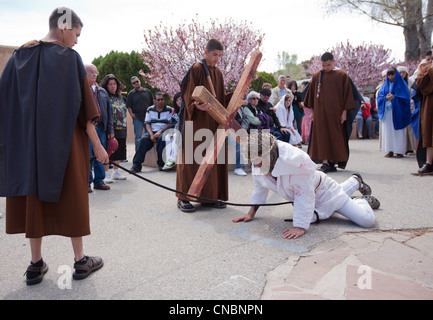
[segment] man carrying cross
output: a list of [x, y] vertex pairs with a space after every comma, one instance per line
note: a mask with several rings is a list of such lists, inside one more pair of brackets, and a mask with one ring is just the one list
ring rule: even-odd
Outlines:
[[[192, 98], [193, 91], [198, 86], [204, 86], [209, 92], [214, 93], [215, 97], [223, 106], [227, 106], [231, 96], [225, 92], [222, 72], [216, 65], [221, 58], [224, 48], [220, 41], [213, 39], [208, 41], [204, 55], [204, 61], [195, 63], [190, 72], [189, 80], [183, 88], [182, 93], [185, 104], [185, 121], [192, 121], [192, 138], [199, 129], [208, 129], [215, 135], [220, 124], [210, 116], [208, 112], [212, 106], [207, 102], [200, 103]], [[183, 135], [183, 140], [185, 144], [192, 144], [192, 149], [182, 148], [182, 158], [177, 168], [176, 189], [187, 194], [200, 166], [196, 159], [187, 159], [187, 157], [193, 157], [197, 148], [202, 144], [202, 141], [192, 141], [185, 137], [185, 129]], [[204, 198], [227, 201], [228, 199], [228, 173], [227, 152], [225, 152], [225, 161], [214, 165], [202, 190], [200, 196]], [[180, 194], [177, 194], [178, 200], [177, 206], [184, 212], [192, 212], [196, 208], [190, 203], [188, 198]], [[223, 208], [226, 206], [220, 203], [210, 204], [203, 203], [201, 204], [218, 208]], [[205, 70], [202, 63], [206, 63], [210, 76], [206, 76]]]

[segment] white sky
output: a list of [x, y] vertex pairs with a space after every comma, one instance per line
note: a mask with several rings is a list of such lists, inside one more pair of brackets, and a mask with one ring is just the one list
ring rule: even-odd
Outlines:
[[225, 18], [232, 18], [236, 21], [250, 21], [253, 28], [265, 33], [262, 62], [258, 69], [262, 71], [273, 72], [278, 69], [277, 54], [284, 51], [298, 55], [298, 63], [320, 54], [340, 43], [349, 41], [353, 46], [364, 43], [383, 44], [384, 48], [392, 50], [392, 57], [399, 61], [404, 60], [404, 36], [401, 28], [375, 23], [363, 15], [346, 12], [328, 15], [323, 7], [324, 1], [318, 0], [220, 0], [216, 1], [196, 0], [77, 0], [73, 1], [67, 0], [60, 1], [54, 0], [0, 0], [0, 44], [19, 46], [30, 40], [39, 39], [46, 35], [48, 28], [48, 17], [56, 7], [65, 6], [74, 10], [83, 20], [84, 26], [81, 36], [74, 49], [79, 52], [85, 63], [89, 63], [95, 58], [108, 53], [112, 50], [127, 52], [134, 50], [142, 52], [144, 30], [152, 29], [161, 23], [176, 26], [181, 22], [190, 23], [197, 13], [201, 23], [213, 18], [223, 22]]

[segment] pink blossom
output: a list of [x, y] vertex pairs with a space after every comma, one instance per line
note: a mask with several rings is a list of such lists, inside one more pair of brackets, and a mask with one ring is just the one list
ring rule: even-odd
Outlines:
[[[396, 64], [394, 60], [390, 58], [391, 50], [383, 48], [383, 45], [367, 44], [364, 43], [354, 48], [348, 41], [346, 44], [341, 43], [332, 49], [326, 50], [332, 53], [335, 59], [335, 66], [346, 71], [353, 81], [356, 86], [360, 88], [364, 88], [370, 85], [376, 86], [382, 78], [381, 72]], [[311, 74], [321, 70], [322, 66], [320, 61], [321, 56], [315, 56], [312, 59], [308, 69]]]
[[144, 62], [150, 69], [149, 73], [139, 72], [146, 82], [171, 96], [180, 90], [180, 83], [190, 67], [196, 62], [202, 60], [207, 41], [213, 38], [218, 39], [225, 47], [224, 55], [218, 65], [223, 74], [226, 90], [230, 90], [235, 88], [248, 61], [250, 53], [256, 49], [260, 49], [265, 35], [252, 28], [251, 24], [244, 21], [239, 23], [234, 22], [231, 18], [222, 23], [215, 19], [211, 19], [207, 26], [198, 22], [198, 16], [188, 24], [184, 22], [175, 28], [160, 24], [152, 30], [147, 30], [144, 35], [144, 40], [145, 47], [140, 55]]

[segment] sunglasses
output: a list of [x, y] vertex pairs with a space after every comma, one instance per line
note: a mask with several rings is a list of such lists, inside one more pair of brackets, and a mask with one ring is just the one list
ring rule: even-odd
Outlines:
[[138, 79], [137, 81], [132, 82], [133, 86], [134, 85], [139, 83]]

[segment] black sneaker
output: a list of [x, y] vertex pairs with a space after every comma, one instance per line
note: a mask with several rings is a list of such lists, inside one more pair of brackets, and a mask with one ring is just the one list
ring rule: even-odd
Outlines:
[[334, 172], [338, 170], [334, 167], [336, 166], [332, 166], [327, 163], [323, 163], [321, 167], [320, 166], [319, 170], [325, 173], [332, 172]]
[[130, 170], [131, 172], [136, 173], [140, 173], [141, 171], [141, 167], [139, 170], [137, 167], [133, 166], [132, 167]]
[[177, 205], [179, 209], [183, 212], [191, 212], [195, 211], [195, 208], [190, 202], [181, 200], [180, 199], [177, 201]]
[[219, 202], [211, 203], [202, 203], [201, 205], [205, 207], [209, 207], [219, 209], [223, 209], [227, 207], [227, 204], [226, 204], [222, 202], [218, 201]]

